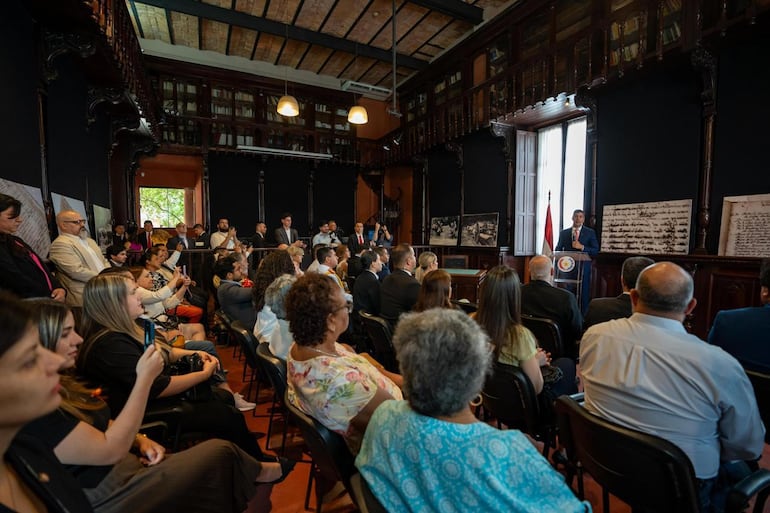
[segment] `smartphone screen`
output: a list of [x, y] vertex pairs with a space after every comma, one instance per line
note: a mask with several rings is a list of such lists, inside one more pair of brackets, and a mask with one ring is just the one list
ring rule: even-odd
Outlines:
[[149, 319], [144, 319], [144, 348], [145, 350], [154, 344], [155, 338], [155, 325], [153, 321]]
[[183, 265], [182, 268], [182, 274], [183, 276], [187, 276], [186, 265]]

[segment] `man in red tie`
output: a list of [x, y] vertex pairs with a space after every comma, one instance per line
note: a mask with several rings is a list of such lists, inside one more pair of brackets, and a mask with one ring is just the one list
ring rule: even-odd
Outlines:
[[152, 239], [153, 229], [154, 229], [152, 221], [146, 220], [144, 223], [144, 231], [140, 234], [138, 238], [140, 243], [145, 251], [148, 249], [153, 247]]
[[364, 234], [364, 227], [363, 223], [359, 222], [355, 224], [354, 233], [349, 237], [348, 242], [348, 247], [352, 255], [353, 254], [358, 254], [364, 249], [368, 248], [370, 245]]

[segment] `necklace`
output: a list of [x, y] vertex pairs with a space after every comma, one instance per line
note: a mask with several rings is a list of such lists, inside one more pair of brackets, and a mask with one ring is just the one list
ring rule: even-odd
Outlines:
[[336, 353], [331, 353], [318, 349], [315, 347], [309, 346], [305, 346], [305, 348], [318, 353], [331, 357], [335, 357], [341, 356]]

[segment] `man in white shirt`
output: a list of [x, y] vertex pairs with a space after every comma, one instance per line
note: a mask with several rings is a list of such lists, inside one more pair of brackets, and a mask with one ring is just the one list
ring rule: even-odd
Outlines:
[[662, 262], [644, 268], [630, 294], [634, 312], [631, 317], [613, 320], [593, 326], [583, 336], [580, 346], [580, 363], [585, 392], [585, 406], [589, 411], [614, 422], [664, 438], [680, 447], [690, 458], [698, 481], [702, 511], [719, 511], [731, 483], [724, 476], [740, 477], [748, 473], [744, 460], [758, 460], [763, 450], [765, 429], [761, 421], [752, 386], [740, 364], [732, 356], [686, 332], [682, 322], [695, 306], [693, 278], [680, 267], [670, 262]]
[[218, 220], [217, 231], [210, 235], [210, 245], [211, 249], [225, 249], [231, 251], [235, 249], [235, 245], [239, 243], [239, 242], [236, 236], [236, 229], [229, 226], [229, 220], [226, 218], [222, 218]]
[[330, 231], [329, 223], [325, 220], [321, 220], [319, 223], [319, 232], [313, 237], [312, 242], [312, 246], [323, 245], [334, 247], [338, 246], [339, 242], [336, 238]]
[[88, 237], [86, 222], [78, 212], [73, 210], [64, 210], [57, 215], [56, 219], [60, 235], [52, 242], [49, 255], [50, 260], [57, 266], [57, 276], [68, 292], [66, 302], [69, 306], [82, 306], [83, 302], [82, 294], [87, 281], [105, 268], [110, 266], [102, 254], [100, 248], [94, 240]]

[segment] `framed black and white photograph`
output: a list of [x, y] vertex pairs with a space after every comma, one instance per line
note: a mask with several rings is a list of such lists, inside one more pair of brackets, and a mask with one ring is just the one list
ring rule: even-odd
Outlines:
[[499, 213], [487, 213], [485, 214], [469, 214], [463, 215], [462, 220], [461, 238], [460, 245], [467, 247], [497, 247]]
[[110, 209], [94, 204], [93, 207], [94, 215], [95, 239], [102, 250], [105, 254], [107, 249], [112, 243], [112, 217]]
[[431, 221], [429, 244], [433, 246], [457, 246], [459, 236], [460, 216], [455, 216], [433, 217]]

